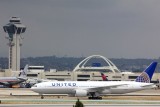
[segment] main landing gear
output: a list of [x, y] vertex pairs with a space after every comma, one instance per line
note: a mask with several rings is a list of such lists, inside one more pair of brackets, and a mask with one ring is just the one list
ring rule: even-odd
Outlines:
[[88, 99], [95, 99], [102, 100], [102, 97], [96, 96], [98, 97], [88, 97]]
[[102, 100], [102, 97], [99, 96], [99, 93], [95, 92], [90, 92], [90, 97], [87, 98], [90, 99], [95, 99]]

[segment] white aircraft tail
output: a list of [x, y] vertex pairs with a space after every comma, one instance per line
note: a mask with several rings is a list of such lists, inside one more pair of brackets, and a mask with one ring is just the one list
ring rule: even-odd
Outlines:
[[28, 68], [29, 67], [28, 64], [24, 67], [24, 69], [20, 71], [19, 77], [21, 77], [25, 78], [27, 76]]

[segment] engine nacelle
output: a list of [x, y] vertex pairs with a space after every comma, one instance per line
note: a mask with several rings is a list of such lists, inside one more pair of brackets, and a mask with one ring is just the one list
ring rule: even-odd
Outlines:
[[100, 93], [105, 94], [110, 94], [111, 92], [112, 91], [105, 89], [107, 90], [104, 90]]
[[87, 96], [87, 91], [85, 90], [75, 90], [75, 96], [78, 97], [83, 97]]

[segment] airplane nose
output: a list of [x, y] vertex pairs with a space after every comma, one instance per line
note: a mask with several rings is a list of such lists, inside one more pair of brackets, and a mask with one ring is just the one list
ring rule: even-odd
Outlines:
[[30, 89], [33, 90], [35, 90], [35, 87], [32, 86]]
[[36, 83], [35, 85], [33, 85], [30, 89], [33, 91], [37, 90], [38, 86]]
[[29, 88], [32, 90], [33, 90], [33, 87]]
[[35, 92], [36, 91], [35, 87], [32, 87], [29, 89]]

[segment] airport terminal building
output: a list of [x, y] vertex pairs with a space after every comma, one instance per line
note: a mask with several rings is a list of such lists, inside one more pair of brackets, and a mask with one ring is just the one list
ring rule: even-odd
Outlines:
[[[88, 57], [83, 60], [77, 65], [73, 71], [58, 71], [55, 69], [50, 69], [50, 71], [46, 71], [44, 70], [44, 66], [29, 66], [28, 70], [27, 77], [31, 79], [45, 79], [63, 81], [102, 81], [101, 73], [104, 73], [107, 77], [108, 75], [107, 79], [113, 81], [123, 81], [121, 80], [130, 81], [134, 81], [136, 77], [140, 75], [141, 72], [137, 73], [127, 72], [122, 72], [108, 59], [100, 55], [93, 55]], [[15, 71], [11, 71], [10, 69], [5, 69], [7, 70], [1, 70], [0, 75], [0, 77], [14, 76], [18, 76], [19, 72]], [[154, 73], [152, 80], [152, 82], [156, 83], [159, 82], [160, 74], [158, 73]]]

